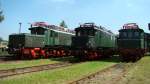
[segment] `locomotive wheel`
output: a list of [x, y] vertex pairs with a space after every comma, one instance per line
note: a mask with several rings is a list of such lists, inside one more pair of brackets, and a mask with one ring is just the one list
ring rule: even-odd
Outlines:
[[69, 49], [66, 53], [66, 56], [71, 56], [72, 55], [72, 51], [70, 50]]
[[49, 51], [47, 51], [46, 49], [44, 58], [48, 58], [50, 54]]
[[43, 58], [44, 57], [45, 58], [46, 57], [45, 50], [41, 50], [40, 53], [41, 57]]
[[54, 55], [53, 51], [49, 51], [49, 56], [47, 57], [53, 57]]
[[32, 48], [31, 53], [32, 58], [37, 58], [36, 53]]
[[66, 54], [64, 50], [61, 50], [61, 54], [63, 56], [61, 57], [66, 56]]
[[100, 58], [100, 56], [98, 52], [94, 51], [89, 51], [89, 53], [88, 51], [86, 55], [88, 60], [96, 60]]
[[56, 57], [57, 55], [57, 51], [55, 50], [53, 50], [53, 54], [52, 57]]

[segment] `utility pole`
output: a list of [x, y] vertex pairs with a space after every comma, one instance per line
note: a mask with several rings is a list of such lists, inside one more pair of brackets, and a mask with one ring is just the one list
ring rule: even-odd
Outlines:
[[19, 26], [19, 33], [21, 33], [21, 27], [22, 23], [20, 21]]

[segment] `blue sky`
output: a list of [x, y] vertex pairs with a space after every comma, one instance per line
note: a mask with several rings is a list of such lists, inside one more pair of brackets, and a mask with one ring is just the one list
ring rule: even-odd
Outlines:
[[0, 25], [1, 30], [0, 31], [0, 37], [1, 37], [7, 40], [8, 39], [8, 35], [14, 33], [18, 33], [19, 29], [19, 24], [17, 23], [21, 22], [22, 24], [22, 28], [21, 32], [29, 32], [28, 29], [31, 26], [27, 23], [30, 23], [38, 21], [43, 21], [48, 23], [51, 24], [60, 25], [58, 24], [62, 21], [60, 20], [65, 20], [69, 28], [73, 29], [79, 25], [79, 23], [90, 22], [94, 22], [98, 25], [101, 25], [114, 32], [114, 33], [118, 33], [118, 31], [121, 27], [124, 24], [130, 22], [134, 22], [136, 23], [143, 29], [147, 32], [149, 32], [147, 25], [150, 21], [150, 0], [0, 0], [2, 9], [3, 9], [5, 17], [5, 19]]

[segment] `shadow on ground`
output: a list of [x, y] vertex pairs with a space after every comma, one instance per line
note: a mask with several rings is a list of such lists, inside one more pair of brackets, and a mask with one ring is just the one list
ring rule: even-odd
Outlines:
[[[38, 58], [41, 59], [49, 59], [54, 61], [67, 62], [74, 63], [78, 62], [91, 61], [100, 61], [109, 62], [120, 63], [121, 61], [120, 57], [117, 55], [113, 55], [115, 56], [106, 57], [108, 58], [103, 58], [95, 60], [87, 60], [81, 59], [83, 60], [73, 57], [75, 56], [63, 57], [57, 57], [53, 58], [55, 57], [51, 58]], [[8, 58], [3, 58], [5, 59], [1, 58], [0, 60], [7, 61], [11, 61], [24, 60], [37, 60], [35, 59], [20, 59], [12, 55], [9, 56], [8, 54]]]
[[115, 56], [112, 56], [105, 58], [100, 59], [100, 61], [109, 62], [119, 63], [122, 62], [120, 57], [117, 55], [113, 55]]
[[67, 57], [61, 57], [57, 58], [59, 57], [55, 58], [48, 58], [51, 60], [64, 62], [69, 62], [73, 63], [76, 62], [80, 62], [80, 60], [76, 58], [72, 57], [74, 56], [71, 56]]
[[114, 56], [106, 57], [108, 58], [103, 58], [95, 60], [86, 60], [82, 59], [82, 60], [74, 57], [74, 56], [67, 57], [53, 58], [48, 58], [51, 60], [65, 62], [69, 62], [73, 63], [76, 62], [80, 62], [93, 61], [100, 61], [109, 62], [120, 63], [121, 61], [119, 56], [115, 55]]

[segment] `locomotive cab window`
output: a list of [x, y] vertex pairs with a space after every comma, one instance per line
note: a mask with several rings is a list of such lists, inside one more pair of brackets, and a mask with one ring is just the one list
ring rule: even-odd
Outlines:
[[83, 36], [84, 35], [84, 31], [77, 31], [76, 34], [78, 36]]
[[81, 31], [77, 31], [76, 35], [79, 36], [94, 36], [95, 34], [95, 30], [79, 30]]
[[127, 32], [122, 32], [122, 37], [127, 37]]
[[134, 37], [133, 36], [132, 32], [128, 32], [128, 37], [130, 38]]
[[138, 32], [134, 32], [134, 36], [137, 37], [141, 36], [140, 35], [140, 33]]
[[85, 31], [78, 31], [77, 34], [77, 36], [86, 36], [87, 34], [87, 32]]
[[85, 30], [86, 31], [82, 31], [81, 34], [83, 36], [87, 36], [87, 31]]

